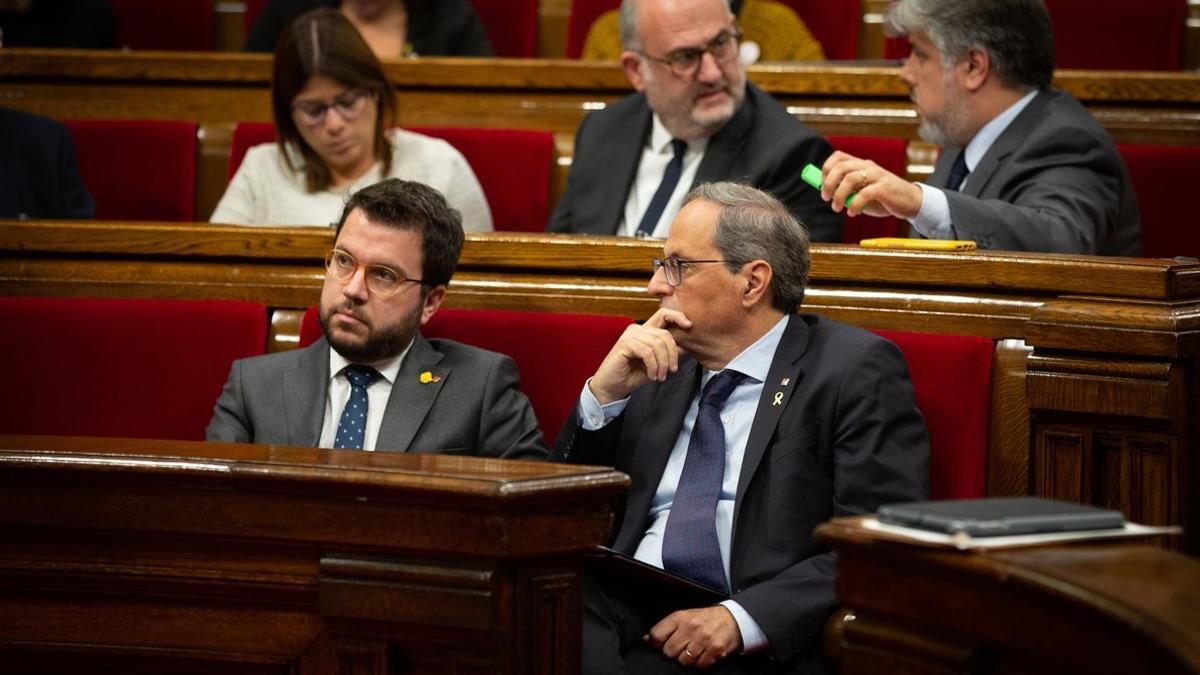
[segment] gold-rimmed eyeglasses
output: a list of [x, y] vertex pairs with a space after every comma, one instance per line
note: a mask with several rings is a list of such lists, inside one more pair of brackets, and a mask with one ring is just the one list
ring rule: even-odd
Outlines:
[[652, 261], [652, 273], [656, 273], [660, 268], [663, 270], [665, 279], [668, 285], [672, 287], [678, 287], [682, 282], [684, 268], [691, 265], [717, 263], [726, 263], [729, 261], [723, 260], [689, 260], [672, 257], [666, 258], [654, 258]]
[[739, 31], [721, 31], [706, 47], [700, 48], [691, 47], [678, 49], [663, 57], [654, 56], [643, 51], [637, 52], [646, 58], [667, 65], [675, 76], [686, 79], [694, 76], [699, 69], [702, 60], [705, 53], [711, 54], [717, 64], [726, 64], [736, 58], [738, 53], [738, 45], [742, 35]]
[[326, 253], [325, 260], [326, 272], [328, 276], [343, 284], [350, 282], [361, 266], [366, 270], [365, 280], [369, 291], [383, 298], [396, 293], [405, 283], [414, 283], [424, 286], [425, 282], [420, 279], [407, 278], [393, 268], [386, 265], [376, 264], [366, 265], [360, 264], [350, 253], [335, 248]]
[[291, 107], [297, 121], [305, 126], [316, 127], [322, 124], [328, 111], [333, 108], [344, 119], [348, 121], [356, 119], [365, 111], [368, 102], [375, 100], [374, 92], [367, 89], [352, 89], [326, 101], [300, 100], [293, 103]]

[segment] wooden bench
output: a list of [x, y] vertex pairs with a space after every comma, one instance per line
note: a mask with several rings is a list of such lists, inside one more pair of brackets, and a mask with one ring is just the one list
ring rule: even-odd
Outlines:
[[[988, 495], [1037, 494], [1121, 508], [1133, 520], [1155, 524], [1185, 524], [1188, 534], [1174, 545], [1200, 553], [1200, 472], [1196, 471], [1197, 438], [1194, 415], [1200, 403], [1200, 269], [1196, 262], [985, 252], [966, 254], [869, 250], [840, 245], [816, 245], [805, 309], [870, 329], [980, 336], [994, 341], [985, 488]], [[323, 277], [320, 259], [331, 244], [329, 232], [306, 229], [124, 223], [26, 222], [0, 222], [0, 294], [101, 297], [159, 297], [254, 300], [271, 307], [275, 348], [295, 343], [302, 310], [317, 302]], [[658, 305], [645, 291], [652, 257], [660, 253], [659, 244], [631, 239], [508, 234], [470, 235], [447, 300], [448, 307], [618, 315], [644, 320]]]

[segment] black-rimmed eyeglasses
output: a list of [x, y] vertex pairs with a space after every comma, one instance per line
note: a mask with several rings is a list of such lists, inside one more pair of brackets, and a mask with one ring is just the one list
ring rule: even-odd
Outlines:
[[343, 93], [327, 101], [300, 100], [293, 103], [291, 107], [297, 122], [310, 127], [316, 127], [322, 124], [328, 111], [332, 108], [344, 119], [348, 121], [353, 120], [360, 116], [365, 110], [369, 101], [374, 100], [374, 92], [366, 89], [354, 89]]
[[678, 287], [682, 282], [683, 271], [685, 267], [692, 265], [716, 263], [726, 263], [729, 261], [723, 260], [687, 260], [674, 257], [669, 257], [664, 259], [655, 257], [652, 261], [652, 273], [656, 273], [661, 268], [664, 273], [664, 277], [668, 285], [672, 287]]
[[711, 54], [717, 64], [726, 64], [738, 56], [738, 44], [743, 34], [737, 31], [722, 31], [705, 48], [681, 48], [672, 52], [665, 57], [657, 57], [642, 51], [637, 52], [646, 58], [667, 65], [673, 74], [684, 79], [693, 77], [697, 72], [705, 53]]
[[381, 297], [387, 297], [395, 293], [406, 283], [425, 285], [424, 280], [405, 277], [396, 270], [388, 266], [379, 264], [364, 265], [360, 263], [349, 253], [336, 248], [326, 253], [325, 262], [327, 275], [342, 284], [350, 282], [360, 267], [364, 267], [366, 271], [365, 281], [369, 291]]

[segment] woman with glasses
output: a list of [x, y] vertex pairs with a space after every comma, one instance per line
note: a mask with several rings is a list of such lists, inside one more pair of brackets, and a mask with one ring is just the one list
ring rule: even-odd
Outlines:
[[461, 212], [466, 231], [492, 231], [491, 216], [481, 186], [464, 157], [446, 142], [397, 128], [389, 129], [395, 114], [395, 96], [380, 64], [356, 29], [335, 9], [319, 9], [299, 17], [284, 33], [275, 54], [271, 99], [278, 142], [250, 147], [210, 220], [217, 223], [264, 225], [328, 225], [338, 217], [347, 198], [357, 190], [390, 177], [423, 183], [443, 193], [450, 205]]

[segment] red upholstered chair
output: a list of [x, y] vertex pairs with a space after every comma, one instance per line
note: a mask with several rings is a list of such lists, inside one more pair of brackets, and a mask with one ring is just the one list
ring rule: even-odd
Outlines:
[[1176, 146], [1123, 144], [1118, 147], [1127, 164], [1138, 200], [1141, 216], [1143, 257], [1200, 256], [1200, 229], [1179, 205], [1178, 196], [1188, 194], [1200, 181], [1200, 146]]
[[[475, 128], [412, 127], [413, 131], [446, 140], [464, 155], [480, 182], [489, 204], [496, 230], [538, 232], [544, 231], [549, 211], [549, 194], [554, 152], [554, 141], [551, 132], [524, 130]], [[274, 127], [267, 123], [239, 123], [234, 130], [228, 175], [231, 179], [249, 147], [261, 143], [275, 141]]]
[[537, 44], [538, 0], [470, 0], [486, 30], [495, 55], [499, 57], [528, 58], [535, 56]]
[[145, 300], [24, 297], [0, 297], [0, 313], [12, 329], [0, 331], [0, 353], [7, 355], [3, 393], [0, 403], [0, 433], [155, 438], [201, 440], [234, 359], [263, 353], [266, 344], [267, 318], [264, 305], [242, 302]]
[[862, 17], [861, 0], [781, 0], [786, 4], [792, 7], [800, 17], [813, 36], [820, 42], [828, 60], [852, 60], [857, 58], [858, 39]]
[[[553, 445], [583, 386], [631, 320], [624, 317], [528, 312], [450, 309], [443, 308], [420, 330], [426, 338], [446, 338], [508, 355], [514, 360], [521, 374], [521, 387], [529, 398], [547, 442]], [[311, 344], [321, 335], [316, 308], [312, 307], [306, 313], [301, 325], [300, 346]]]
[[195, 221], [195, 189], [197, 124], [193, 122], [152, 120], [64, 120], [74, 142], [81, 175], [85, 185], [96, 203], [97, 219], [183, 221]]
[[123, 47], [139, 50], [206, 51], [212, 50], [215, 23], [214, 0], [109, 0], [117, 16], [118, 40]]
[[581, 57], [584, 44], [589, 30], [596, 19], [606, 12], [619, 8], [622, 0], [571, 0], [567, 26], [566, 45], [566, 57], [576, 59]]
[[[907, 158], [907, 141], [900, 138], [865, 136], [830, 136], [826, 138], [834, 148], [858, 157], [872, 160], [885, 169], [899, 176], [906, 176]], [[907, 235], [907, 222], [893, 217], [879, 218], [867, 216], [846, 219], [842, 239], [843, 243], [857, 243], [862, 239], [878, 237], [902, 237]]]
[[954, 499], [983, 497], [984, 493], [993, 343], [988, 338], [876, 330], [877, 334], [893, 341], [899, 346], [907, 361], [918, 407], [924, 415], [930, 439], [931, 457], [931, 499]]
[[248, 36], [257, 19], [267, 4], [269, 0], [244, 0], [245, 7], [244, 22], [244, 32]]

